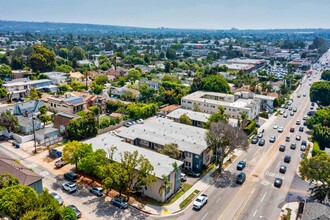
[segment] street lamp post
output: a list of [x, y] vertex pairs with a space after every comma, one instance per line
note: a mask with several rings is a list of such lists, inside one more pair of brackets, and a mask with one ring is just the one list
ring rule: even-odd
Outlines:
[[35, 123], [34, 125], [35, 121], [35, 117], [33, 115], [32, 118], [32, 124], [33, 128], [34, 142], [34, 146], [35, 150], [34, 153], [37, 154], [36, 143], [35, 128]]

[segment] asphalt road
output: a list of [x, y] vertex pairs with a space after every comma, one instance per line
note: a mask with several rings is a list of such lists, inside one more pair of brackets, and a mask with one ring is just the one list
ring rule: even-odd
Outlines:
[[[189, 220], [196, 219], [205, 220], [214, 219], [221, 220], [240, 219], [244, 220], [253, 219], [278, 219], [283, 204], [289, 201], [293, 201], [300, 197], [304, 198], [308, 196], [307, 190], [309, 186], [306, 182], [301, 180], [297, 174], [297, 168], [301, 157], [302, 151], [300, 151], [301, 141], [295, 141], [296, 135], [301, 135], [301, 140], [308, 140], [308, 134], [307, 127], [304, 125], [304, 132], [299, 132], [298, 128], [303, 125], [303, 118], [310, 110], [309, 89], [312, 82], [319, 79], [321, 73], [318, 73], [314, 79], [314, 73], [310, 80], [305, 77], [303, 83], [293, 95], [294, 102], [291, 106], [298, 109], [294, 116], [290, 116], [290, 112], [287, 108], [285, 112], [289, 114], [287, 119], [280, 114], [265, 131], [263, 137], [266, 141], [265, 146], [258, 146], [258, 144], [251, 144], [249, 150], [236, 160], [222, 176], [217, 178], [213, 184], [204, 192], [209, 196], [208, 204], [199, 211], [192, 210], [192, 203], [184, 211], [174, 215], [159, 217], [148, 217], [151, 219], [185, 219]], [[246, 160], [247, 166], [244, 170], [247, 176], [246, 182], [241, 186], [235, 183], [236, 176], [240, 172], [236, 170], [236, 165], [239, 160]], [[283, 185], [279, 188], [275, 188], [273, 184], [276, 177], [283, 178]], [[279, 165], [287, 165], [287, 170], [285, 174], [279, 174]], [[276, 124], [284, 128], [283, 133], [280, 133], [272, 126]], [[289, 164], [284, 163], [284, 156], [289, 154], [292, 158]], [[280, 152], [278, 148], [280, 144], [285, 144], [286, 148], [286, 152]], [[276, 135], [276, 139], [275, 143], [270, 143], [268, 138], [272, 135]], [[298, 147], [294, 150], [290, 149], [290, 143], [296, 143]], [[291, 142], [285, 142], [286, 136], [290, 136]], [[295, 133], [290, 132], [291, 127], [295, 127]], [[296, 125], [297, 120], [301, 120], [301, 125]], [[296, 98], [299, 93], [302, 98]], [[302, 96], [306, 93], [306, 97]]]

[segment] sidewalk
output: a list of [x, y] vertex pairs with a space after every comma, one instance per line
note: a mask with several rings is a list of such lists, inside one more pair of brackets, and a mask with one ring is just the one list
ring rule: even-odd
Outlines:
[[288, 212], [287, 209], [291, 209], [291, 215], [290, 219], [296, 219], [298, 213], [299, 203], [300, 202], [288, 202], [290, 203], [286, 203], [282, 208], [281, 211], [281, 215], [279, 216], [279, 220], [281, 219], [281, 216], [285, 214], [285, 216]]
[[[211, 174], [218, 168], [216, 167], [215, 167], [208, 173], [198, 181], [186, 192], [174, 202], [171, 204], [166, 206], [162, 206], [148, 205], [150, 204], [145, 205], [143, 209], [141, 211], [151, 214], [156, 215], [161, 215], [172, 214], [181, 211], [180, 206], [180, 204], [196, 190], [200, 190], [200, 194], [208, 188], [213, 182], [213, 177], [211, 177]], [[231, 154], [229, 155], [225, 158], [224, 163], [228, 160], [235, 154], [237, 159], [243, 152], [242, 150], [236, 150]], [[233, 163], [235, 160], [231, 162]]]

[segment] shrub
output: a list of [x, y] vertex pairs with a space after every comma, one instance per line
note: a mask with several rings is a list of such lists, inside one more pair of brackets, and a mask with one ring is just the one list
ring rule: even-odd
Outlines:
[[319, 144], [316, 142], [314, 142], [312, 152], [312, 157], [323, 154], [325, 154], [327, 153], [323, 150], [321, 150]]
[[264, 112], [260, 112], [259, 115], [261, 117], [268, 119], [269, 115], [268, 117], [268, 113]]
[[245, 127], [243, 129], [246, 134], [249, 135], [255, 130], [256, 126], [256, 121], [252, 120], [253, 121], [249, 121], [251, 122]]

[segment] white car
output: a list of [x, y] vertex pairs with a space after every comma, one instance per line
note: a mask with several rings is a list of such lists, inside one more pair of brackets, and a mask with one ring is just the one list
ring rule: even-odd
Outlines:
[[281, 133], [283, 132], [283, 127], [282, 126], [278, 128], [278, 132]]
[[136, 122], [139, 124], [143, 124], [144, 122], [144, 120], [142, 119], [138, 119]]
[[194, 202], [193, 204], [193, 208], [199, 210], [206, 204], [208, 200], [208, 196], [204, 194], [203, 194], [199, 196], [198, 196]]
[[273, 129], [278, 129], [278, 125], [276, 123], [273, 127]]
[[75, 183], [70, 182], [66, 182], [62, 184], [62, 189], [63, 189], [68, 192], [71, 193], [72, 193], [78, 190], [77, 189], [77, 188]]

